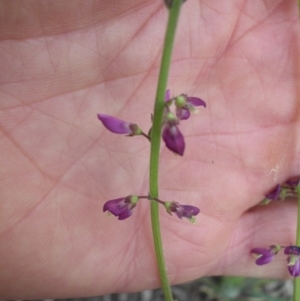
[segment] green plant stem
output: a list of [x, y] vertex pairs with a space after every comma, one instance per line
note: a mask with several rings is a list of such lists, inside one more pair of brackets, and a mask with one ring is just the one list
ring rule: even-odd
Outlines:
[[[300, 246], [300, 186], [299, 184], [297, 188], [298, 196], [298, 207], [297, 224], [297, 228], [296, 241], [296, 245], [299, 246]], [[293, 301], [300, 301], [300, 277], [295, 277], [294, 280], [294, 288], [293, 297]]]
[[[300, 186], [299, 184], [297, 188], [298, 196], [298, 202], [297, 207], [298, 205], [297, 216], [297, 227], [296, 242], [296, 246], [300, 246]], [[293, 297], [293, 301], [300, 301], [300, 277], [295, 277], [294, 280], [294, 286]], [[298, 13], [300, 16], [300, 0], [298, 0]]]
[[[169, 15], [165, 38], [162, 58], [161, 63], [157, 89], [154, 110], [153, 122], [151, 140], [150, 169], [149, 181], [150, 195], [153, 197], [158, 198], [158, 182], [159, 160], [161, 133], [161, 128], [165, 106], [164, 99], [167, 87], [168, 76], [171, 62], [171, 58], [177, 24], [181, 6], [183, 0], [174, 0], [172, 6], [169, 11]], [[161, 283], [165, 298], [168, 301], [172, 301], [173, 299], [167, 273], [163, 252], [161, 235], [159, 217], [159, 210], [158, 203], [152, 200], [151, 205], [151, 219], [154, 244], [158, 267]]]

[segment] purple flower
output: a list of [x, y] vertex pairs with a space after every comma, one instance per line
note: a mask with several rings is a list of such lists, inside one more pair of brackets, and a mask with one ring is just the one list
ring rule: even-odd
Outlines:
[[281, 247], [277, 245], [273, 245], [268, 248], [270, 249], [260, 248], [255, 248], [250, 251], [251, 255], [252, 253], [254, 257], [257, 258], [256, 263], [258, 265], [263, 265], [271, 262], [276, 254], [280, 251]]
[[296, 277], [300, 276], [300, 256], [290, 255], [287, 259], [288, 265], [288, 269], [291, 276]]
[[279, 200], [281, 189], [280, 185], [279, 184], [275, 186], [275, 188], [266, 195], [266, 198], [270, 200]]
[[289, 255], [299, 255], [300, 257], [300, 247], [291, 245], [292, 246], [289, 246], [285, 247], [284, 252], [284, 254]]
[[176, 111], [176, 116], [181, 120], [187, 120], [190, 116], [190, 111], [186, 109], [181, 108], [177, 108]]
[[201, 106], [206, 107], [206, 103], [201, 99], [196, 97], [190, 97], [185, 94], [181, 94], [181, 95], [175, 98], [176, 112], [177, 117], [181, 120], [185, 120], [189, 118], [190, 116], [190, 112], [195, 113], [198, 111], [194, 108], [197, 106]]
[[123, 220], [131, 216], [132, 212], [132, 210], [136, 205], [139, 199], [139, 197], [134, 195], [129, 195], [129, 196], [112, 200], [108, 201], [104, 204], [103, 211], [103, 212], [108, 211], [114, 215], [118, 217], [119, 220]]
[[176, 213], [176, 214], [181, 220], [183, 216], [184, 217], [188, 219], [193, 223], [195, 220], [195, 216], [199, 214], [200, 210], [199, 208], [193, 206], [187, 205], [180, 205], [179, 203], [175, 202], [165, 202], [164, 205], [168, 213], [172, 215], [172, 213]]
[[276, 201], [285, 199], [286, 193], [286, 189], [282, 189], [282, 188], [279, 184], [277, 185], [276, 185], [274, 189], [269, 192], [269, 193], [265, 195], [265, 197], [260, 203], [261, 205], [265, 205], [270, 203], [272, 200], [276, 200]]
[[168, 148], [175, 153], [180, 154], [178, 155], [183, 156], [185, 147], [184, 137], [183, 136], [176, 125], [168, 126], [170, 125], [166, 124], [163, 130], [162, 137], [167, 147]]
[[162, 137], [167, 147], [168, 148], [175, 153], [179, 154], [179, 155], [183, 156], [184, 151], [185, 147], [184, 137], [183, 136], [179, 130], [177, 124], [178, 126], [179, 121], [177, 117], [172, 113], [171, 112], [167, 112], [164, 117], [164, 126], [162, 134]]
[[107, 115], [103, 114], [97, 114], [98, 118], [108, 130], [114, 133], [119, 134], [129, 134], [130, 136], [143, 134], [140, 128], [135, 124], [129, 123], [125, 121], [119, 119], [112, 116]]

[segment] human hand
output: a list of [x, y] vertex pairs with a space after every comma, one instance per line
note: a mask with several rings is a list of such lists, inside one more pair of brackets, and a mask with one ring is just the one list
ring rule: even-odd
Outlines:
[[[138, 124], [146, 131], [150, 125], [167, 14], [161, 1], [144, 0], [120, 1], [33, 1], [1, 1], [0, 51], [1, 73], [0, 78], [1, 174], [0, 227], [0, 296], [7, 299], [57, 298], [106, 294], [111, 292], [134, 291], [160, 286], [152, 240], [149, 205], [145, 199], [140, 201], [129, 219], [121, 221], [102, 213], [103, 204], [108, 200], [132, 194], [148, 194], [149, 142], [141, 137], [126, 138], [109, 133], [95, 116], [101, 112]], [[169, 87], [174, 94], [186, 93], [203, 98], [207, 104], [207, 109], [200, 109], [200, 114], [180, 123], [180, 129], [185, 136], [186, 148], [183, 158], [173, 155], [163, 144], [160, 165], [160, 198], [196, 206], [202, 209], [194, 226], [161, 210], [162, 235], [169, 277], [173, 284], [208, 275], [240, 275], [266, 277], [288, 277], [285, 259], [279, 255], [270, 266], [257, 267], [249, 253], [253, 247], [266, 247], [275, 243], [286, 245], [294, 241], [296, 225], [296, 203], [292, 201], [253, 208], [272, 187], [299, 173], [298, 154], [299, 107], [298, 94], [298, 15], [295, 1], [236, 1], [187, 1], [182, 8], [169, 82]]]

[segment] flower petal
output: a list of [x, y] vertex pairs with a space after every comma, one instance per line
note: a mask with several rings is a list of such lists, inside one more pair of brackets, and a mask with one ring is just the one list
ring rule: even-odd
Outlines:
[[177, 108], [176, 113], [176, 117], [177, 115], [178, 119], [183, 120], [187, 120], [190, 116], [190, 111], [186, 109], [181, 108]]
[[120, 199], [116, 199], [108, 201], [104, 204], [103, 210], [104, 212], [107, 211], [111, 212], [113, 215], [118, 216], [123, 212], [127, 209], [127, 205], [125, 202], [125, 198], [118, 198]]
[[166, 125], [164, 128], [162, 136], [165, 143], [167, 147], [168, 148], [172, 151], [182, 156], [183, 156], [184, 151], [185, 147], [184, 137], [183, 136], [179, 130], [177, 126], [170, 126]]
[[269, 199], [274, 200], [278, 200], [280, 195], [281, 189], [280, 185], [278, 184], [273, 190], [266, 195], [266, 198]]
[[206, 107], [206, 103], [201, 99], [196, 97], [187, 97], [187, 101], [194, 106], [201, 106]]
[[287, 246], [284, 250], [284, 254], [289, 255], [300, 255], [300, 247], [296, 246]]
[[291, 259], [289, 256], [287, 260], [288, 262], [288, 269], [291, 276], [296, 277], [300, 276], [300, 258], [296, 259], [295, 263], [292, 265], [290, 265], [290, 261]]
[[171, 92], [170, 89], [167, 89], [166, 93], [165, 94], [165, 101], [166, 101], [170, 100], [171, 96]]
[[103, 114], [97, 114], [98, 118], [103, 124], [107, 129], [114, 133], [121, 134], [131, 134], [130, 123], [124, 121], [119, 119], [112, 116], [107, 115]]
[[251, 255], [252, 254], [257, 258], [255, 262], [258, 265], [263, 265], [268, 263], [271, 262], [274, 257], [273, 251], [269, 249], [259, 248], [255, 248], [250, 251]]
[[199, 214], [200, 210], [199, 208], [193, 206], [187, 205], [178, 205], [176, 213], [179, 218], [186, 217], [186, 218], [190, 218]]
[[119, 220], [123, 220], [131, 216], [132, 212], [132, 211], [136, 205], [139, 199], [139, 196], [135, 195], [129, 195], [129, 196], [112, 200], [108, 201], [104, 204], [103, 211], [108, 211], [114, 215], [118, 217]]
[[274, 254], [267, 256], [262, 256], [257, 259], [256, 262], [257, 265], [262, 265], [270, 263], [273, 259], [274, 258]]
[[120, 214], [118, 218], [119, 220], [123, 220], [131, 216], [132, 214], [132, 210], [126, 209], [128, 210], [125, 210]]

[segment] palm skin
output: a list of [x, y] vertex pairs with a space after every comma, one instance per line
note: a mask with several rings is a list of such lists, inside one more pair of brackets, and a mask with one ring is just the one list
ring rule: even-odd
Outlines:
[[[142, 199], [129, 219], [120, 221], [101, 212], [105, 201], [131, 194], [148, 194], [149, 144], [143, 137], [129, 138], [109, 133], [97, 119], [96, 113], [105, 113], [138, 124], [146, 131], [150, 126], [150, 116], [153, 106], [167, 13], [161, 1], [90, 1], [2, 1], [0, 55], [1, 71], [0, 78], [1, 174], [0, 231], [0, 298], [21, 299], [99, 295], [114, 292], [141, 290], [160, 286], [153, 247], [148, 201]], [[181, 123], [180, 128], [185, 137], [186, 150], [183, 158], [174, 155], [162, 145], [160, 168], [160, 198], [196, 206], [202, 209], [194, 226], [161, 210], [161, 224], [166, 262], [170, 281], [175, 284], [207, 275], [240, 275], [266, 277], [287, 277], [286, 258], [280, 254], [269, 266], [257, 267], [249, 253], [252, 247], [267, 247], [272, 244], [287, 245], [294, 242], [296, 223], [296, 201], [291, 201], [253, 208], [272, 187], [299, 173], [297, 136], [299, 125], [298, 17], [296, 1], [189, 1], [184, 4], [180, 19], [168, 85], [174, 95], [184, 93], [203, 98], [208, 108], [200, 108], [200, 113]]]

